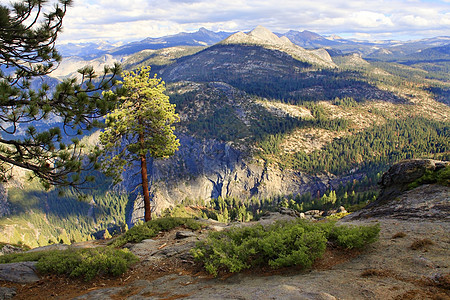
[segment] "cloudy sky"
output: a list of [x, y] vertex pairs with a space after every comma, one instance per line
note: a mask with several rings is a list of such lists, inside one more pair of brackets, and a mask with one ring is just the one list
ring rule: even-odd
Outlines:
[[157, 37], [180, 32], [193, 32], [202, 27], [215, 31], [246, 31], [252, 29], [258, 25], [262, 25], [275, 32], [283, 33], [289, 30], [309, 30], [324, 35], [336, 34], [346, 38], [354, 38], [371, 40], [380, 39], [396, 39], [405, 40], [446, 35], [450, 37], [450, 0], [357, 0], [317, 0], [311, 1], [299, 0], [160, 0], [75, 0], [65, 19], [64, 32], [60, 37], [61, 42], [75, 41], [82, 42], [103, 40], [110, 41], [124, 41], [128, 42], [143, 39], [147, 37]]

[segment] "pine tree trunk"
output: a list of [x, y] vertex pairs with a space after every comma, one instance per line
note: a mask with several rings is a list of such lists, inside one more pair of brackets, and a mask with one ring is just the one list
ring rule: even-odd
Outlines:
[[145, 155], [142, 155], [140, 159], [141, 161], [141, 169], [142, 185], [144, 202], [145, 214], [144, 218], [145, 222], [150, 221], [151, 219], [151, 212], [150, 199], [148, 181], [147, 168], [147, 164]]
[[[150, 221], [151, 219], [151, 212], [150, 199], [148, 182], [147, 163], [145, 154], [140, 156], [141, 166], [141, 176], [143, 193], [144, 203], [145, 214], [144, 217], [145, 222]], [[144, 142], [144, 138], [143, 134], [139, 134], [139, 140], [142, 145]]]

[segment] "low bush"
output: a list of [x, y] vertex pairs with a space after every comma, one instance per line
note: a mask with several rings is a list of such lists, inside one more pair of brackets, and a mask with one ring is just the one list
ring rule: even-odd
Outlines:
[[338, 245], [344, 248], [350, 249], [355, 248], [362, 248], [368, 244], [375, 242], [377, 240], [380, 229], [379, 224], [372, 226], [333, 226], [329, 234], [329, 239], [334, 242]]
[[198, 230], [201, 228], [201, 224], [192, 219], [188, 218], [182, 218], [169, 217], [163, 218], [155, 219], [140, 225], [136, 225], [127, 231], [127, 232], [113, 240], [110, 244], [114, 247], [120, 247], [129, 242], [137, 243], [145, 239], [148, 239], [154, 237], [161, 231], [168, 231], [174, 228], [182, 226], [189, 229], [194, 230]]
[[195, 259], [203, 263], [207, 272], [216, 276], [219, 271], [235, 272], [254, 267], [267, 265], [273, 268], [292, 266], [300, 266], [304, 268], [309, 268], [317, 258], [321, 257], [325, 251], [328, 240], [333, 240], [339, 245], [346, 248], [359, 248], [376, 240], [379, 232], [379, 226], [366, 226], [356, 227], [336, 226], [335, 222], [321, 223], [312, 223], [301, 220], [293, 222], [278, 222], [272, 225], [264, 227], [260, 225], [232, 229], [227, 231], [211, 233], [205, 241], [199, 242], [191, 252]]
[[18, 253], [6, 255], [0, 257], [0, 263], [8, 263], [28, 261], [37, 261], [36, 269], [43, 274], [64, 274], [73, 277], [82, 277], [87, 281], [92, 279], [98, 275], [109, 275], [118, 276], [125, 272], [129, 266], [139, 260], [130, 252], [126, 250], [120, 250], [108, 247], [98, 247], [100, 248], [84, 249], [55, 250], [25, 253]]
[[132, 253], [126, 250], [121, 250], [108, 247], [98, 247], [100, 248], [68, 250], [64, 251], [56, 251], [39, 259], [36, 265], [37, 270], [44, 274], [52, 273], [63, 274], [73, 277], [82, 277], [87, 281], [92, 279], [98, 275], [108, 275], [117, 276], [126, 272], [129, 266], [139, 261]]
[[56, 252], [59, 250], [52, 250], [50, 251], [32, 252], [28, 252], [14, 253], [1, 256], [0, 257], [0, 264], [11, 263], [30, 261], [37, 261], [44, 256], [48, 255], [54, 252]]

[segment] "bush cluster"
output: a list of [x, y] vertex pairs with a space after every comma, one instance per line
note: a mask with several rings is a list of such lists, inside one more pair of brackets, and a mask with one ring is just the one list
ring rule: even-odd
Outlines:
[[219, 271], [238, 272], [252, 267], [268, 265], [273, 268], [292, 266], [300, 266], [304, 268], [309, 268], [317, 258], [321, 257], [326, 249], [327, 242], [331, 242], [337, 245], [348, 249], [355, 248], [361, 248], [377, 239], [380, 229], [378, 225], [370, 226], [336, 226], [335, 222], [321, 223], [312, 223], [301, 220], [294, 222], [279, 222], [266, 227], [259, 225], [232, 229], [228, 231], [211, 233], [206, 240], [198, 243], [191, 253], [197, 261], [202, 262], [207, 272], [216, 276]]
[[136, 243], [141, 242], [142, 240], [154, 237], [161, 231], [168, 231], [174, 228], [182, 226], [189, 229], [194, 230], [198, 230], [201, 228], [201, 224], [190, 218], [182, 218], [169, 217], [165, 218], [155, 219], [140, 225], [136, 225], [129, 230], [124, 234], [113, 240], [110, 244], [114, 247], [120, 247], [129, 242]]
[[110, 275], [117, 276], [123, 274], [127, 270], [129, 266], [139, 260], [130, 252], [126, 250], [115, 249], [110, 247], [98, 247], [100, 248], [82, 249], [55, 250], [24, 253], [18, 253], [2, 256], [0, 258], [0, 263], [7, 263], [27, 261], [37, 261], [36, 268], [41, 274], [64, 274], [73, 277], [82, 277], [87, 281], [92, 279], [98, 275]]
[[110, 247], [98, 247], [100, 248], [82, 249], [61, 251], [57, 251], [49, 255], [43, 256], [37, 263], [36, 267], [38, 271], [44, 274], [52, 273], [63, 274], [73, 277], [83, 277], [86, 281], [91, 280], [98, 275], [107, 275], [118, 276], [126, 272], [129, 266], [139, 260], [130, 252], [126, 250], [115, 249]]

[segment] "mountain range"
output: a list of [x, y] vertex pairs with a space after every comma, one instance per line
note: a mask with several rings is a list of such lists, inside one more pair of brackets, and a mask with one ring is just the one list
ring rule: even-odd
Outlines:
[[[156, 50], [164, 48], [180, 46], [210, 46], [219, 42], [236, 33], [237, 32], [214, 32], [201, 27], [197, 32], [189, 33], [184, 32], [172, 35], [155, 38], [150, 37], [143, 40], [125, 44], [104, 42], [98, 43], [73, 43], [61, 45], [58, 48], [64, 56], [79, 56], [85, 58], [94, 58], [106, 54], [111, 54], [115, 56], [123, 56], [132, 54], [147, 49]], [[349, 39], [345, 39], [335, 35], [325, 37], [313, 32], [304, 30], [304, 31], [289, 30], [287, 33], [273, 33], [279, 37], [285, 36], [293, 43], [299, 46], [310, 49], [328, 47], [340, 50], [344, 53], [357, 52], [367, 55], [375, 53], [381, 49], [386, 49], [393, 53], [410, 54], [428, 48], [443, 46], [450, 44], [450, 36], [446, 36], [409, 41], [386, 40], [378, 41], [368, 41]]]

